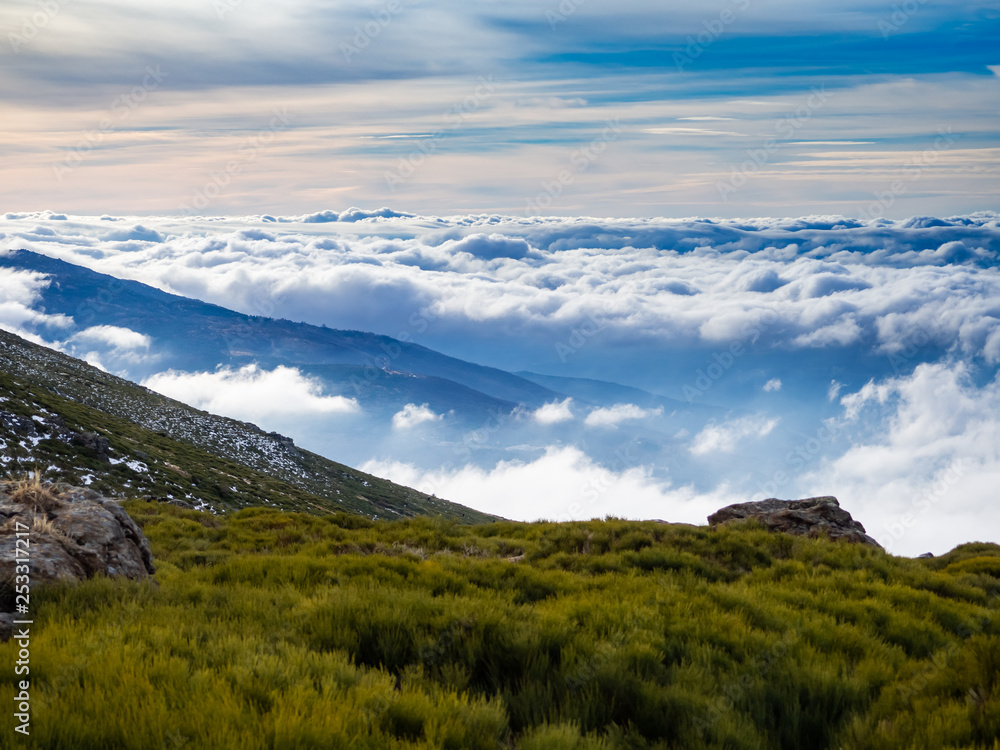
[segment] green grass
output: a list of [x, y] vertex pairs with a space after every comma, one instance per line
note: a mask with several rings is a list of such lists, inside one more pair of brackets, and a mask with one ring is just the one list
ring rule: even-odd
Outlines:
[[[217, 517], [135, 500], [126, 506], [151, 539], [157, 564], [156, 584], [98, 580], [33, 592], [36, 606], [31, 655], [34, 709], [31, 740], [0, 732], [0, 747], [74, 748], [743, 748], [1000, 748], [1000, 629], [998, 579], [1000, 546], [968, 544], [934, 561], [895, 558], [873, 548], [773, 534], [753, 526], [717, 529], [609, 520], [565, 524], [500, 522], [472, 527], [430, 518], [380, 523], [345, 514], [319, 517], [257, 508]], [[0, 670], [0, 699], [11, 705], [13, 669]], [[15, 647], [0, 645], [0, 663], [13, 664]]]

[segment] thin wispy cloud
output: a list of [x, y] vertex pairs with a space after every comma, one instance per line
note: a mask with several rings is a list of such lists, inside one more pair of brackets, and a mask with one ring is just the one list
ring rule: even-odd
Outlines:
[[[849, 13], [831, 13], [824, 4], [737, 0], [720, 9], [689, 2], [655, 5], [636, 0], [609, 7], [584, 2], [554, 17], [529, 1], [487, 7], [457, 3], [371, 5], [301, 1], [265, 8], [234, 0], [219, 3], [113, 2], [96, 9], [65, 2], [45, 6], [14, 0], [0, 10], [8, 36], [0, 48], [0, 83], [9, 134], [20, 146], [4, 156], [2, 192], [9, 209], [177, 213], [200, 192], [211, 193], [205, 213], [293, 213], [351, 202], [402, 207], [423, 212], [518, 212], [565, 171], [570, 175], [546, 210], [554, 215], [804, 215], [819, 207], [850, 215], [897, 178], [891, 166], [868, 161], [869, 174], [858, 174], [856, 160], [790, 165], [799, 149], [811, 147], [919, 153], [931, 146], [939, 129], [949, 129], [982, 170], [971, 174], [950, 160], [927, 167], [918, 189], [899, 194], [886, 216], [994, 209], [989, 197], [997, 193], [996, 52], [1000, 33], [989, 3], [921, 5], [903, 19], [880, 2], [853, 3]], [[717, 187], [763, 148], [767, 153], [735, 202], [724, 200]], [[592, 159], [583, 155], [611, 120], [620, 124], [620, 135]], [[829, 95], [823, 106], [804, 109], [816, 89]], [[276, 110], [289, 117], [279, 130], [271, 124]]]

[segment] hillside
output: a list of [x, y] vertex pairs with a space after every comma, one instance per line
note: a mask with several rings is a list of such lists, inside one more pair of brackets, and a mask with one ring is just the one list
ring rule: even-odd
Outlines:
[[[870, 547], [770, 533], [751, 525], [718, 529], [610, 519], [585, 523], [460, 525], [427, 519], [377, 523], [346, 514], [320, 517], [256, 508], [217, 518], [163, 504], [131, 502], [125, 506], [152, 541], [158, 586], [102, 578], [38, 593], [31, 644], [34, 685], [32, 736], [17, 747], [93, 749], [118, 748], [479, 748], [568, 749], [655, 748], [765, 750], [1000, 748], [1000, 546], [970, 543], [932, 561], [896, 558]], [[17, 644], [0, 644], [0, 659], [13, 664]], [[13, 691], [13, 671], [0, 675], [5, 697]], [[0, 747], [14, 747], [12, 732], [4, 732]]]
[[375, 517], [395, 518], [429, 514], [466, 522], [488, 521], [493, 517], [377, 478], [296, 447], [290, 439], [245, 423], [200, 411], [97, 369], [81, 361], [0, 330], [0, 438], [4, 473], [15, 474], [41, 469], [48, 479], [88, 485], [108, 495], [180, 500], [216, 512], [266, 504], [286, 509], [326, 513], [344, 511]]
[[[448, 382], [438, 393], [447, 394], [450, 387], [461, 386], [467, 397], [478, 393], [479, 401], [469, 399], [470, 416], [484, 415], [492, 408], [510, 409], [522, 402], [538, 406], [558, 395], [536, 383], [507, 372], [453, 358], [414, 343], [372, 333], [335, 329], [268, 317], [248, 315], [208, 303], [164, 292], [139, 282], [124, 280], [30, 251], [20, 250], [0, 256], [0, 267], [43, 274], [50, 282], [40, 293], [38, 305], [51, 315], [61, 314], [72, 318], [72, 327], [59, 333], [65, 337], [89, 326], [106, 325], [124, 327], [150, 337], [157, 353], [156, 370], [212, 371], [220, 364], [236, 366], [252, 363], [270, 366], [281, 364], [320, 368], [336, 392], [354, 392], [354, 382], [364, 387], [357, 395], [384, 396], [374, 385], [371, 371], [400, 371]], [[399, 406], [418, 397], [406, 393], [391, 402]], [[139, 377], [149, 375], [137, 363]]]

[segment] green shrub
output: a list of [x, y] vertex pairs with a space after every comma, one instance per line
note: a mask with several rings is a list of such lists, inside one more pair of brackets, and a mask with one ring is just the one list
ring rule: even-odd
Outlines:
[[[756, 527], [717, 530], [624, 521], [464, 526], [426, 519], [376, 523], [347, 514], [322, 518], [255, 507], [220, 519], [166, 505], [132, 502], [127, 507], [149, 536], [157, 562], [157, 584], [100, 579], [32, 591], [32, 735], [16, 746], [46, 748], [741, 748], [994, 748], [1000, 729], [1000, 623], [995, 556], [988, 545], [967, 545], [937, 560], [908, 560], [849, 545], [772, 534]], [[14, 696], [15, 676], [0, 670], [0, 696]], [[0, 644], [0, 659], [14, 663], [16, 643]], [[15, 746], [11, 732], [0, 734], [0, 747]]]

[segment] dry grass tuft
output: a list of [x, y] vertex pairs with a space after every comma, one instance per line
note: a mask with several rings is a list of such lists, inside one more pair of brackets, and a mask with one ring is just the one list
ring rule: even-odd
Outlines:
[[13, 503], [23, 505], [36, 512], [46, 513], [64, 506], [64, 502], [51, 492], [50, 486], [43, 485], [40, 472], [36, 471], [34, 475], [15, 482], [8, 485], [7, 491]]

